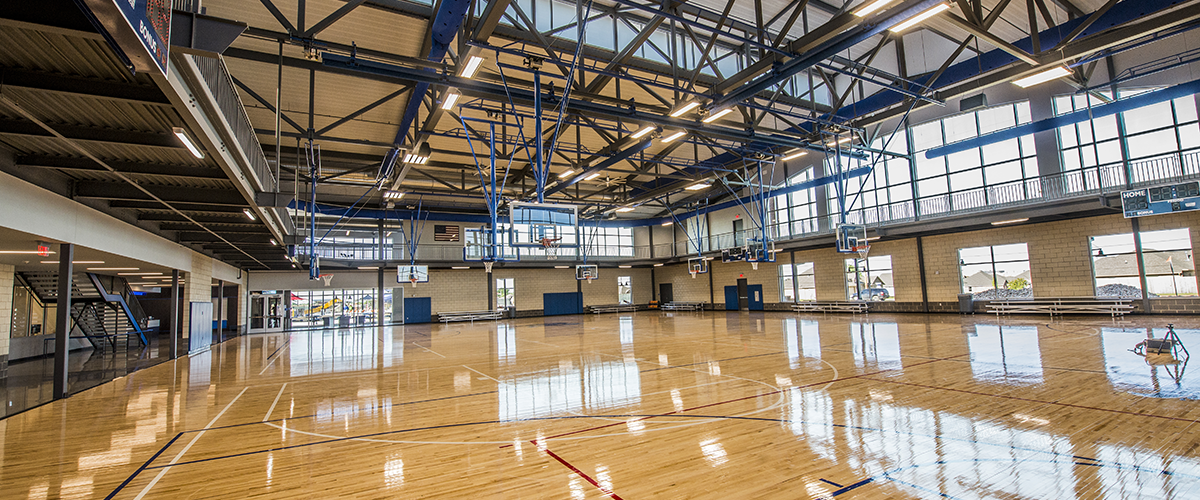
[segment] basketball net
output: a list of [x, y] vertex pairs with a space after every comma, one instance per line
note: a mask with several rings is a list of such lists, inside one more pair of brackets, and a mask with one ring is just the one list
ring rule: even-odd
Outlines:
[[870, 245], [862, 245], [854, 248], [860, 256], [860, 259], [866, 259], [868, 255], [870, 249]]
[[417, 276], [413, 275], [412, 277], [411, 275], [409, 280], [412, 286], [415, 288], [418, 282]]
[[323, 274], [319, 276], [324, 282], [324, 286], [330, 286], [333, 275], [331, 274]]
[[758, 270], [758, 262], [756, 261], [751, 261], [752, 270]]
[[485, 261], [483, 262], [485, 269], [485, 270], [488, 274], [492, 273], [493, 266], [495, 262], [493, 261]]
[[689, 274], [692, 276], [690, 277], [694, 279], [697, 277], [698, 273], [697, 271], [693, 270], [689, 270]]
[[546, 253], [547, 260], [557, 260], [557, 253], [560, 246], [558, 242], [554, 241], [550, 241], [543, 244], [543, 247]]

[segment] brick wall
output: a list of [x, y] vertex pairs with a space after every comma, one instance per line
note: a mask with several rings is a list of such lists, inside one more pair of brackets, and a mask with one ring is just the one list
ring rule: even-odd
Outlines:
[[[429, 271], [429, 283], [421, 283], [415, 286], [409, 284], [393, 285], [404, 287], [404, 297], [430, 297], [432, 313], [458, 311], [479, 311], [488, 309], [488, 300], [487, 291], [489, 275], [481, 268], [474, 268], [469, 270], [440, 270], [434, 269]], [[390, 279], [395, 279], [393, 270], [390, 275], [385, 275], [385, 286], [393, 286], [386, 283]]]
[[[663, 266], [655, 269], [655, 285], [656, 291], [660, 283], [671, 283], [673, 300], [683, 302], [710, 302], [710, 296], [709, 277], [705, 274], [699, 274], [693, 279], [687, 271], [687, 264], [680, 264]], [[711, 272], [714, 261], [709, 261]], [[724, 300], [718, 296], [717, 300]]]
[[0, 264], [0, 378], [5, 378], [7, 371], [11, 331], [11, 322], [13, 315], [12, 309], [14, 278], [14, 266], [10, 265]]

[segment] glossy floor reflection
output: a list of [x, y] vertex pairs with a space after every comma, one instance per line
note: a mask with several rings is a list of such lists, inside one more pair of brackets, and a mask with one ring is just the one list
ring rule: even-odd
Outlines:
[[380, 497], [589, 498], [1193, 498], [1200, 483], [1199, 385], [1183, 367], [1150, 363], [1128, 350], [1172, 321], [1184, 342], [1200, 346], [1200, 318], [1134, 317], [1122, 322], [1088, 318], [1048, 321], [1045, 317], [996, 321], [989, 316], [919, 315], [821, 316], [778, 313], [641, 313], [456, 324], [300, 332], [236, 338], [204, 354], [142, 370], [69, 399], [0, 421], [0, 488], [6, 498], [283, 498]]

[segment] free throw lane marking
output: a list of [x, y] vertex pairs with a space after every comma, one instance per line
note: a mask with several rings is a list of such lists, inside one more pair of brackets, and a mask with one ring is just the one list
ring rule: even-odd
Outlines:
[[[207, 431], [201, 431], [169, 462], [168, 467], [162, 469], [150, 482], [135, 498], [135, 500], [141, 500], [156, 484], [170, 469], [170, 465], [177, 463], [182, 457]], [[219, 418], [250, 388], [246, 387], [217, 414], [205, 427], [212, 427]]]

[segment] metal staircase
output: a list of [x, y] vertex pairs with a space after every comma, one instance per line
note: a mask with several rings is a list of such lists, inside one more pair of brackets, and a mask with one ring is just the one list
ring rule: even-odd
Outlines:
[[[74, 325], [71, 331], [71, 337], [86, 338], [93, 347], [102, 351], [108, 348], [116, 351], [120, 339], [132, 336], [143, 346], [148, 344], [145, 331], [148, 318], [124, 278], [86, 273], [75, 273], [72, 278], [71, 315]], [[20, 277], [44, 304], [58, 303], [57, 272], [35, 272], [31, 273], [20, 273]]]

